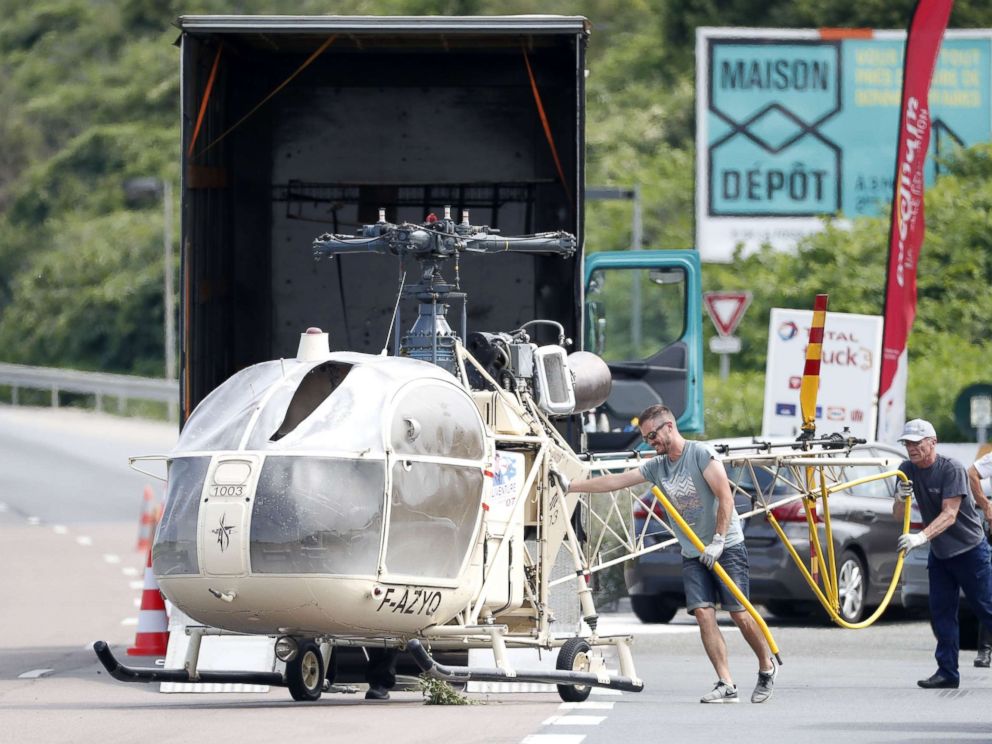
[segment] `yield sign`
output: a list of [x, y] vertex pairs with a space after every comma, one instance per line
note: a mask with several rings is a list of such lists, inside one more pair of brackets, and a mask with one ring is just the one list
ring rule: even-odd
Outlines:
[[704, 293], [703, 298], [706, 309], [718, 332], [722, 336], [730, 336], [736, 328], [752, 299], [752, 294], [748, 291], [716, 291]]

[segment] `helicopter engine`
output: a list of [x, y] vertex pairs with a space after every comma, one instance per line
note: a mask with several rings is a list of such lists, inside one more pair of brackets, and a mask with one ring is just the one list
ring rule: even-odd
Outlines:
[[[466, 347], [492, 378], [508, 391], [525, 391], [533, 396], [539, 407], [551, 417], [565, 416], [593, 409], [605, 402], [611, 391], [612, 380], [607, 364], [595, 354], [579, 351], [568, 355], [562, 345], [547, 345], [539, 347], [531, 342], [526, 332], [521, 329], [510, 334], [479, 332], [469, 334]], [[482, 386], [481, 375], [469, 368], [468, 373], [470, 383], [475, 389]], [[532, 321], [532, 323], [547, 323], [558, 326], [554, 321]], [[562, 343], [569, 343], [561, 334], [558, 339]]]

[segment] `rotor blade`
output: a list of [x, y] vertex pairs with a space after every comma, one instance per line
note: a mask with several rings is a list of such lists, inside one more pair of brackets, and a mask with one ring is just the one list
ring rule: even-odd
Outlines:
[[816, 401], [818, 392], [821, 355], [824, 327], [828, 301], [828, 294], [817, 294], [815, 300], [813, 318], [809, 336], [804, 369], [800, 390], [800, 403], [803, 422], [802, 429], [804, 434], [812, 434], [815, 430]]

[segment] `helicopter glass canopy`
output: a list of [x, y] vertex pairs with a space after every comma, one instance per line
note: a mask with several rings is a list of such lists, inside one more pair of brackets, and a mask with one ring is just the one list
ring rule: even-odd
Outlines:
[[392, 423], [391, 440], [393, 451], [399, 454], [422, 455], [434, 455], [460, 459], [480, 460], [484, 454], [484, 433], [475, 404], [466, 396], [450, 386], [435, 384], [417, 386], [398, 397]]
[[388, 571], [393, 574], [415, 573], [438, 578], [456, 578], [474, 535], [481, 506], [483, 475], [478, 467], [464, 467], [441, 463], [412, 461], [397, 461], [393, 467], [388, 540], [385, 561]]
[[251, 569], [252, 573], [371, 575], [376, 573], [382, 528], [385, 471], [383, 461], [370, 461], [290, 456], [268, 456], [263, 464], [257, 487], [251, 522], [250, 545]]
[[199, 574], [197, 546], [197, 525], [199, 516], [200, 496], [211, 457], [179, 457], [168, 462], [168, 486], [163, 517], [157, 532], [153, 547], [153, 565], [155, 574], [160, 576], [192, 574]]

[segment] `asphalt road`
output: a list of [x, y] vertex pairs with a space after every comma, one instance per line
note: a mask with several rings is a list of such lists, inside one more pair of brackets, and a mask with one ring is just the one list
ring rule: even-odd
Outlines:
[[[145, 555], [134, 550], [143, 489], [152, 479], [127, 471], [127, 455], [168, 450], [175, 438], [173, 427], [82, 413], [0, 407], [0, 704], [0, 742], [115, 742], [264, 741], [311, 738], [397, 744], [440, 741], [569, 744], [626, 741], [946, 742], [992, 740], [992, 672], [971, 667], [971, 652], [962, 654], [963, 684], [959, 690], [923, 691], [914, 682], [933, 672], [933, 643], [927, 622], [891, 613], [874, 627], [859, 631], [772, 621], [772, 629], [784, 660], [772, 700], [760, 706], [747, 703], [754, 680], [754, 661], [736, 630], [726, 627], [732, 668], [743, 695], [739, 705], [703, 706], [696, 701], [715, 681], [690, 618], [681, 614], [672, 625], [648, 627], [624, 613], [603, 616], [600, 632], [635, 635], [634, 656], [646, 689], [640, 694], [593, 694], [587, 704], [564, 708], [555, 693], [472, 694], [479, 706], [425, 706], [418, 692], [395, 692], [389, 702], [366, 702], [360, 693], [326, 695], [316, 703], [293, 703], [284, 688], [256, 694], [161, 694], [154, 685], [128, 685], [108, 679], [90, 649], [94, 639], [107, 640], [121, 658], [133, 640]], [[135, 666], [153, 663], [146, 659], [128, 659]]]

